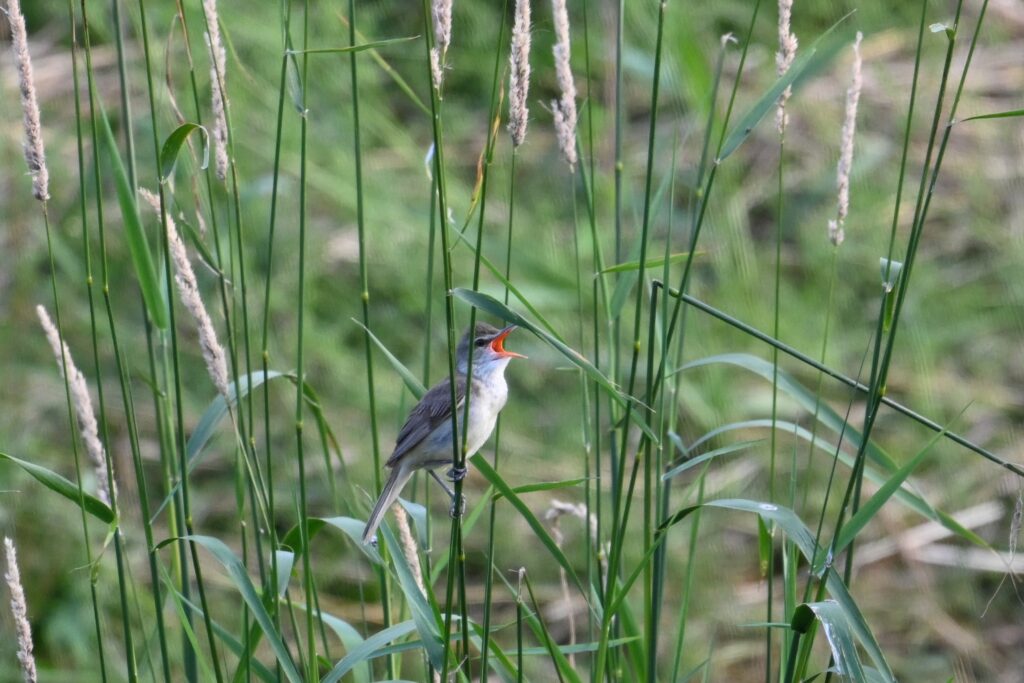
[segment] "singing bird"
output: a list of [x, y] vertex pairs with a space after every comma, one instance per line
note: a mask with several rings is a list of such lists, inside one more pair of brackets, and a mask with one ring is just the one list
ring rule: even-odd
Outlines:
[[[506, 404], [508, 389], [504, 374], [511, 358], [527, 358], [520, 354], [505, 350], [503, 345], [506, 338], [517, 326], [512, 325], [500, 330], [486, 323], [477, 323], [472, 330], [467, 330], [458, 344], [456, 355], [455, 393], [459, 439], [465, 438], [467, 458], [477, 452], [493, 431], [499, 413]], [[433, 470], [453, 463], [451, 380], [446, 378], [431, 388], [413, 409], [399, 433], [393, 453], [386, 463], [391, 472], [369, 517], [362, 537], [363, 543], [376, 543], [375, 535], [385, 513], [397, 499], [402, 489], [417, 470], [424, 469], [452, 496], [452, 514], [455, 514], [454, 494]], [[453, 467], [448, 473], [449, 480], [458, 481], [466, 475], [465, 469]], [[463, 432], [464, 410], [467, 387], [469, 392], [468, 425]], [[472, 344], [472, 372], [469, 367]]]

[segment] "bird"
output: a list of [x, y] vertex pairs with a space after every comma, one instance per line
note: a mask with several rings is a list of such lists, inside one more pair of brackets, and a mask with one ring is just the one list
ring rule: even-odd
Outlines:
[[[491, 435], [500, 412], [506, 404], [508, 393], [505, 371], [511, 359], [527, 356], [504, 349], [504, 341], [517, 325], [510, 325], [500, 330], [486, 323], [478, 322], [464, 333], [457, 347], [454, 382], [459, 439], [465, 439], [466, 457], [475, 454]], [[397, 499], [402, 489], [417, 470], [426, 469], [452, 498], [452, 516], [456, 515], [454, 494], [436, 474], [434, 469], [453, 464], [451, 378], [445, 378], [431, 388], [411, 411], [397, 437], [395, 447], [386, 464], [391, 471], [367, 521], [362, 538], [363, 544], [375, 544], [377, 530], [386, 512]], [[447, 477], [454, 482], [466, 476], [466, 469], [453, 466]], [[469, 391], [468, 427], [463, 430], [467, 386]], [[472, 370], [469, 362], [472, 349]]]

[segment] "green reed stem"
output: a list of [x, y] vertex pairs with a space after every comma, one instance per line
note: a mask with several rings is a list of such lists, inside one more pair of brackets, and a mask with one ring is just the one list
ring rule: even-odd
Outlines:
[[[302, 105], [303, 111], [301, 120], [299, 207], [299, 264], [298, 297], [297, 348], [296, 375], [299, 379], [296, 386], [295, 428], [298, 466], [299, 470], [299, 493], [300, 531], [305, 551], [302, 556], [304, 589], [306, 605], [306, 663], [309, 680], [317, 679], [316, 641], [313, 623], [312, 586], [312, 575], [308, 539], [308, 516], [303, 437], [303, 423], [304, 401], [302, 387], [304, 380], [304, 338], [306, 230], [308, 109], [306, 99], [308, 88], [308, 54], [303, 51], [301, 64], [302, 80]], [[308, 49], [309, 17], [309, 0], [303, 0], [303, 50]]]

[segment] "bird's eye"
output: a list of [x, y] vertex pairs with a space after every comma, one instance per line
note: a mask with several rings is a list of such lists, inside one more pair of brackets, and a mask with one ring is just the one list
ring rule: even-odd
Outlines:
[[483, 347], [488, 344], [488, 340], [485, 338], [479, 338], [475, 340], [475, 346], [478, 347]]

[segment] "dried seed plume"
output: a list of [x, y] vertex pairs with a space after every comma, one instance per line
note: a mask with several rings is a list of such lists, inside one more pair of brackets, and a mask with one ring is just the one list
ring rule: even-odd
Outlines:
[[203, 8], [207, 23], [206, 40], [211, 59], [211, 89], [212, 109], [214, 118], [213, 133], [216, 175], [222, 182], [226, 179], [229, 165], [228, 146], [227, 108], [225, 71], [226, 65], [226, 52], [221, 35], [216, 0], [203, 0]]
[[109, 486], [110, 480], [106, 453], [98, 434], [98, 427], [88, 387], [84, 376], [74, 363], [69, 348], [63, 341], [57, 328], [53, 323], [44, 307], [38, 304], [36, 310], [38, 318], [53, 352], [60, 372], [66, 375], [73, 406], [75, 410], [83, 443], [94, 470], [97, 481], [98, 498], [108, 505], [112, 504]]
[[452, 25], [452, 6], [453, 0], [433, 0], [431, 8], [434, 32], [434, 45], [430, 54], [431, 69], [434, 88], [440, 91], [444, 73], [446, 54], [451, 41]]
[[[798, 46], [798, 40], [791, 30], [792, 0], [779, 0], [778, 7], [779, 18], [778, 23], [778, 33], [779, 47], [776, 57], [777, 74], [781, 77], [786, 74], [793, 63]], [[792, 87], [786, 87], [779, 99], [776, 114], [776, 123], [779, 134], [783, 135], [788, 124], [788, 116], [786, 112], [786, 105], [792, 93]]]
[[[226, 358], [223, 348], [218, 341], [214, 326], [200, 295], [197, 280], [185, 246], [179, 235], [173, 220], [168, 212], [166, 217], [169, 249], [175, 268], [175, 281], [182, 302], [194, 320], [197, 327], [200, 346], [208, 372], [218, 392], [226, 398], [228, 394], [228, 376]], [[140, 196], [160, 215], [160, 198], [148, 189], [140, 188]]]
[[46, 164], [39, 110], [34, 82], [33, 71], [28, 46], [26, 27], [20, 6], [20, 0], [7, 0], [7, 12], [11, 30], [12, 46], [18, 71], [25, 137], [24, 144], [24, 155], [30, 174], [33, 178], [33, 195], [37, 200], [45, 202], [49, 199], [48, 186], [49, 182], [48, 169]]
[[37, 679], [36, 667], [33, 652], [33, 646], [31, 630], [27, 615], [27, 605], [18, 567], [16, 550], [13, 541], [5, 536], [4, 541], [7, 570], [5, 574], [5, 578], [11, 597], [11, 605], [18, 647], [17, 655], [26, 683], [36, 683]]
[[516, 0], [509, 60], [510, 64], [509, 87], [509, 119], [508, 128], [514, 147], [518, 147], [524, 141], [527, 129], [528, 111], [527, 103], [530, 77], [529, 57], [531, 44], [531, 17], [530, 0]]
[[556, 41], [552, 49], [557, 78], [561, 94], [559, 99], [551, 102], [556, 135], [560, 150], [572, 170], [576, 170], [577, 156], [575, 141], [577, 120], [576, 98], [577, 94], [570, 61], [571, 49], [568, 12], [565, 0], [552, 0], [553, 21]]
[[837, 217], [829, 221], [828, 228], [829, 239], [836, 247], [843, 242], [845, 237], [844, 225], [849, 209], [849, 187], [853, 156], [856, 127], [856, 118], [862, 83], [862, 63], [860, 49], [863, 34], [858, 31], [853, 47], [853, 62], [851, 83], [846, 94], [845, 116], [841, 134], [840, 154], [837, 166]]

